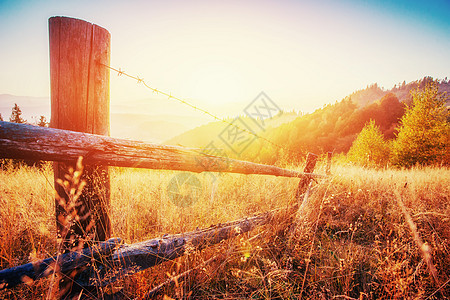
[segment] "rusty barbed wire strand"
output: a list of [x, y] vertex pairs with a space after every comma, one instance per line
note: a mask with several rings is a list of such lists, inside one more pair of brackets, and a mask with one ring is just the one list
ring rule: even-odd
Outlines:
[[292, 150], [281, 146], [268, 139], [257, 134], [249, 130], [242, 128], [235, 124], [224, 119], [220, 118], [206, 110], [192, 104], [178, 97], [174, 96], [170, 93], [165, 92], [152, 87], [146, 83], [144, 79], [138, 76], [134, 76], [127, 73], [120, 68], [118, 69], [102, 63], [98, 63], [104, 66], [113, 71], [117, 72], [118, 76], [122, 76], [123, 75], [132, 79], [136, 80], [138, 84], [143, 84], [147, 88], [154, 92], [154, 93], [159, 94], [166, 96], [169, 100], [172, 99], [184, 104], [209, 116], [218, 121], [222, 122], [226, 124], [234, 127], [242, 131], [250, 134], [261, 140], [265, 141], [269, 143], [273, 146], [277, 148], [291, 153], [298, 154]]

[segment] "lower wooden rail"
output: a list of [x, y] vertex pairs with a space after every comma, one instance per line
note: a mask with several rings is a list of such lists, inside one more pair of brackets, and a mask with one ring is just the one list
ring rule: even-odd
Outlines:
[[83, 250], [68, 253], [57, 256], [34, 262], [0, 271], [0, 290], [7, 288], [11, 288], [23, 282], [27, 282], [49, 276], [55, 272], [67, 273], [77, 269], [85, 267], [94, 261], [110, 255], [121, 242], [122, 239], [114, 238], [107, 241], [99, 243], [91, 247], [82, 249]]
[[75, 276], [76, 285], [81, 286], [106, 286], [126, 276], [134, 274], [143, 270], [184, 255], [188, 251], [198, 250], [250, 231], [259, 226], [270, 223], [274, 218], [287, 214], [292, 215], [299, 206], [296, 204], [287, 208], [279, 209], [263, 213], [250, 217], [222, 224], [212, 226], [208, 228], [180, 234], [168, 235], [129, 245], [120, 245], [122, 239], [114, 238], [78, 252], [72, 252], [40, 261], [0, 271], [0, 290], [13, 287], [21, 283], [39, 279], [53, 274], [53, 272], [69, 273], [75, 270], [83, 270], [84, 274], [78, 280]]

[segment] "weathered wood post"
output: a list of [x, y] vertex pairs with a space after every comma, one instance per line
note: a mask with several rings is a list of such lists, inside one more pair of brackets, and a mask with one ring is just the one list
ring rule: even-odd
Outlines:
[[303, 176], [300, 179], [296, 193], [295, 199], [298, 205], [298, 208], [295, 214], [292, 214], [293, 222], [289, 230], [288, 240], [288, 244], [291, 244], [296, 235], [297, 230], [302, 224], [301, 220], [303, 217], [303, 208], [307, 205], [308, 197], [308, 192], [309, 194], [308, 188], [312, 179], [312, 175], [307, 175], [313, 173], [317, 160], [318, 156], [312, 153], [308, 153], [305, 167], [303, 172], [307, 174]]
[[327, 161], [326, 170], [326, 174], [329, 175], [331, 174], [331, 168], [332, 158], [333, 152], [327, 152]]
[[[312, 177], [307, 175], [305, 175], [300, 179], [298, 187], [296, 193], [296, 200], [298, 201], [300, 200], [300, 196], [305, 192], [310, 182]], [[303, 172], [307, 174], [313, 173], [317, 160], [318, 156], [317, 155], [312, 153], [308, 153], [306, 161], [306, 164]]]
[[[110, 127], [109, 120], [109, 81], [110, 71], [103, 65], [109, 65], [110, 59], [110, 34], [107, 30], [96, 25], [82, 20], [65, 17], [50, 17], [49, 22], [51, 97], [51, 127], [56, 128], [109, 136]], [[65, 180], [69, 170], [75, 168], [75, 162], [72, 164], [54, 163], [55, 188], [57, 192], [64, 201], [56, 200], [56, 211], [58, 238], [63, 239], [61, 244], [63, 252], [75, 248], [82, 248], [95, 241], [104, 241], [110, 237], [111, 228], [109, 216], [110, 196], [110, 185], [107, 167], [91, 165], [84, 166], [82, 178], [87, 182], [86, 186], [74, 207], [70, 207], [70, 203], [74, 196], [68, 196], [68, 191], [56, 182], [59, 179]], [[68, 214], [73, 213], [75, 208], [77, 216], [67, 225]]]

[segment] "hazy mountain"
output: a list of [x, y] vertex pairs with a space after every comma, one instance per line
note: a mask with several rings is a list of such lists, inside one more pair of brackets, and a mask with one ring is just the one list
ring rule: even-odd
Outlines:
[[[125, 138], [160, 143], [193, 128], [209, 122], [213, 118], [173, 100], [148, 98], [146, 99], [123, 101], [111, 100], [111, 136], [121, 138]], [[7, 94], [0, 94], [0, 113], [5, 121], [8, 121], [14, 104], [17, 103], [22, 112], [22, 116], [29, 123], [36, 123], [41, 115], [45, 116], [49, 122], [51, 113], [50, 106], [51, 106], [49, 97], [39, 97], [19, 96]], [[239, 111], [234, 103], [217, 110], [222, 112], [235, 110]]]
[[[159, 143], [164, 142], [195, 147], [201, 147], [215, 138], [227, 126], [221, 122], [210, 122], [214, 119], [201, 112], [172, 99], [156, 97], [136, 100], [111, 100], [111, 136], [116, 137], [148, 141]], [[350, 126], [348, 130], [356, 132], [364, 123], [366, 116], [370, 116], [370, 110], [375, 108], [377, 102], [385, 96], [391, 93], [396, 96], [399, 101], [410, 102], [410, 91], [418, 87], [422, 87], [432, 78], [426, 77], [409, 83], [404, 82], [395, 86], [391, 89], [386, 90], [375, 84], [368, 86], [364, 89], [359, 90], [344, 98], [344, 100], [354, 103], [355, 107], [351, 108], [354, 112], [346, 111], [347, 115], [339, 115], [339, 124], [346, 124], [346, 118], [350, 117], [358, 119], [358, 126]], [[41, 115], [45, 116], [49, 121], [50, 117], [50, 97], [38, 97], [18, 96], [6, 94], [0, 94], [0, 112], [4, 120], [9, 120], [12, 108], [16, 102], [22, 110], [23, 116], [29, 123], [35, 123]], [[198, 103], [190, 101], [222, 118], [242, 114], [242, 105], [238, 103], [219, 105], [212, 103]], [[270, 125], [266, 129], [271, 135], [276, 136], [276, 128], [283, 124], [292, 122], [296, 119], [307, 120], [307, 116], [299, 116], [294, 113], [286, 113], [270, 121]], [[439, 87], [441, 91], [450, 95], [450, 82], [445, 79], [440, 81]], [[294, 133], [300, 130], [297, 126], [281, 126], [285, 131], [287, 127], [292, 128]], [[393, 133], [393, 128], [387, 129], [388, 134], [389, 138]], [[304, 121], [296, 121], [297, 125], [306, 126]], [[363, 107], [369, 107], [368, 109], [362, 110]], [[450, 99], [447, 103], [450, 107]], [[324, 121], [318, 124], [328, 123]], [[345, 137], [350, 141], [351, 137]], [[268, 134], [266, 131], [261, 134]], [[317, 115], [318, 113], [307, 115]]]
[[[269, 126], [264, 130], [254, 131], [264, 139], [257, 139], [242, 151], [235, 151], [226, 140], [230, 133], [224, 129], [228, 126], [221, 122], [212, 122], [188, 131], [166, 142], [172, 144], [200, 148], [208, 147], [209, 143], [214, 142], [214, 147], [225, 151], [227, 156], [271, 164], [281, 161], [288, 156], [290, 160], [303, 159], [307, 152], [320, 153], [331, 151], [338, 153], [347, 152], [357, 135], [369, 120], [373, 119], [380, 128], [386, 139], [391, 139], [395, 138], [398, 123], [405, 110], [404, 102], [411, 102], [410, 91], [418, 87], [422, 88], [431, 78], [426, 78], [406, 84], [406, 82], [389, 90], [382, 89], [375, 84], [355, 92], [334, 104], [329, 104], [309, 114], [302, 115], [290, 114], [284, 114], [268, 120]], [[450, 83], [444, 80], [439, 83], [440, 91], [450, 93]], [[247, 118], [242, 116], [244, 123], [252, 124]], [[230, 123], [234, 119], [227, 119]]]
[[48, 121], [50, 117], [50, 99], [47, 97], [40, 97], [18, 96], [7, 94], [0, 94], [0, 112], [4, 120], [8, 121], [11, 114], [12, 108], [16, 102], [21, 109], [23, 118], [27, 120], [30, 123], [34, 123], [42, 115], [46, 117]]
[[111, 136], [115, 137], [122, 138], [160, 143], [165, 140], [180, 134], [194, 127], [198, 122], [198, 118], [180, 116], [164, 115], [132, 114], [133, 113], [127, 114], [111, 113]]
[[234, 118], [226, 118], [224, 122], [220, 121], [216, 121], [205, 124], [185, 132], [171, 139], [165, 141], [164, 144], [175, 145], [179, 145], [187, 147], [203, 148], [213, 141], [215, 142], [215, 146], [219, 148], [226, 148], [222, 139], [228, 134], [223, 132], [230, 126], [230, 123], [235, 124], [241, 129], [252, 131], [258, 135], [265, 131], [277, 128], [281, 125], [292, 121], [300, 115], [295, 112], [282, 112], [271, 118], [264, 120], [264, 127], [261, 127], [256, 124], [254, 120], [246, 116], [241, 116]]
[[[164, 98], [150, 98], [135, 100], [123, 100], [111, 101], [111, 136], [139, 140], [149, 141], [159, 143], [169, 140], [187, 131], [210, 122], [214, 119], [200, 111], [172, 99], [168, 99]], [[229, 115], [236, 115], [242, 111], [242, 105], [236, 103], [232, 103], [221, 105], [214, 105], [214, 103], [197, 103], [191, 99], [190, 103], [195, 104], [217, 116], [223, 118]]]
[[[433, 80], [431, 77], [425, 77], [422, 79], [418, 80], [407, 83], [404, 80], [403, 83], [396, 84], [392, 89], [384, 89], [379, 87], [376, 83], [372, 85], [368, 86], [364, 89], [359, 90], [346, 97], [356, 104], [360, 106], [365, 106], [372, 103], [376, 101], [382, 97], [390, 93], [395, 94], [400, 101], [408, 103], [411, 101], [410, 91], [419, 88], [423, 88], [425, 84]], [[439, 81], [439, 92], [446, 92], [450, 97], [450, 82], [446, 79]], [[450, 99], [447, 100], [447, 105], [450, 105]]]

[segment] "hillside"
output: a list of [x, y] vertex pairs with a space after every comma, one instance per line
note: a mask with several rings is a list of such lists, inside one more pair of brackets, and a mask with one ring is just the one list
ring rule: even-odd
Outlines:
[[[288, 124], [285, 124], [274, 130], [268, 131], [266, 137], [279, 145], [283, 145], [287, 149], [294, 153], [294, 159], [302, 158], [308, 152], [313, 152], [318, 154], [326, 152], [331, 152], [340, 153], [348, 151], [353, 141], [364, 126], [370, 119], [374, 119], [376, 123], [380, 127], [386, 139], [391, 139], [395, 137], [396, 127], [400, 118], [404, 112], [404, 106], [394, 94], [390, 93], [384, 96], [380, 99], [366, 106], [359, 107], [348, 98], [336, 103], [332, 105], [328, 105], [312, 113], [299, 118]], [[276, 155], [268, 156], [269, 160], [267, 163], [276, 163], [275, 157], [280, 157], [280, 151], [276, 149], [272, 148], [266, 151], [278, 153]], [[249, 155], [248, 159], [254, 159], [258, 156], [250, 157]]]
[[121, 138], [160, 143], [168, 137], [176, 136], [192, 128], [192, 124], [195, 120], [191, 117], [164, 115], [154, 115], [131, 113], [111, 113], [111, 136]]
[[[434, 79], [430, 77], [425, 77], [419, 80], [413, 81], [407, 84], [404, 80], [403, 83], [396, 84], [391, 90], [386, 90], [378, 86], [376, 83], [372, 85], [368, 86], [364, 89], [357, 91], [348, 96], [353, 102], [359, 106], [365, 106], [374, 102], [378, 100], [389, 93], [393, 93], [400, 101], [409, 103], [411, 100], [410, 91], [418, 87], [423, 88], [426, 84]], [[450, 81], [444, 80], [440, 81], [439, 88], [440, 92], [444, 92], [450, 95]], [[447, 100], [447, 105], [450, 106], [450, 99]]]
[[223, 120], [226, 122], [219, 121], [211, 122], [188, 131], [166, 141], [165, 144], [174, 145], [179, 145], [189, 147], [203, 148], [213, 141], [214, 141], [217, 148], [225, 149], [226, 147], [220, 137], [229, 125], [229, 123], [236, 124], [240, 128], [252, 131], [258, 135], [263, 135], [264, 131], [276, 129], [283, 124], [291, 122], [299, 116], [299, 114], [295, 112], [283, 112], [266, 121], [264, 128], [261, 128], [255, 125], [253, 120], [246, 116], [240, 116], [235, 119], [229, 118]]
[[[301, 115], [289, 120], [294, 115], [289, 115], [288, 119], [268, 120], [272, 124], [265, 129], [267, 130], [255, 132], [264, 139], [257, 139], [253, 142], [243, 151], [237, 154], [218, 137], [227, 125], [216, 122], [212, 122], [184, 133], [166, 142], [170, 144], [201, 148], [214, 141], [215, 147], [225, 150], [227, 156], [240, 158], [263, 163], [274, 164], [289, 161], [302, 160], [307, 152], [313, 152], [318, 154], [331, 151], [337, 153], [344, 153], [348, 151], [357, 135], [369, 120], [373, 119], [382, 131], [386, 139], [394, 139], [399, 120], [404, 113], [405, 107], [404, 103], [408, 104], [411, 100], [410, 95], [411, 90], [425, 86], [433, 78], [427, 77], [408, 84], [404, 83], [389, 90], [384, 90], [376, 84], [355, 92], [336, 103], [327, 105], [309, 114]], [[439, 91], [450, 93], [450, 82], [443, 80], [439, 83]]]
[[[321, 108], [310, 114], [298, 118], [292, 122], [265, 133], [265, 137], [279, 145], [283, 145], [284, 150], [268, 145], [261, 146], [260, 150], [249, 151], [246, 158], [252, 160], [258, 160], [265, 163], [274, 163], [286, 156], [286, 150], [290, 153], [288, 160], [297, 160], [303, 158], [307, 151], [319, 154], [326, 152], [345, 153], [349, 150], [355, 138], [369, 120], [373, 119], [380, 128], [385, 138], [390, 140], [395, 138], [399, 121], [405, 110], [405, 106], [411, 103], [410, 91], [418, 87], [423, 88], [432, 78], [427, 77], [420, 80], [394, 87], [389, 90], [382, 90], [377, 85], [373, 85], [349, 95], [339, 102]], [[445, 80], [439, 82], [439, 91], [450, 94], [450, 83]], [[449, 98], [447, 104], [450, 105]]]
[[[374, 84], [354, 92], [335, 104], [326, 106], [306, 115], [297, 115], [293, 113], [285, 113], [271, 120], [263, 131], [259, 128], [250, 128], [258, 134], [294, 152], [301, 150], [300, 157], [306, 151], [322, 152], [327, 151], [346, 152], [349, 148], [356, 135], [370, 118], [375, 119], [377, 124], [381, 126], [386, 138], [390, 139], [394, 137], [395, 129], [398, 119], [402, 114], [402, 109], [397, 102], [410, 103], [410, 91], [418, 87], [422, 87], [433, 78], [427, 77], [420, 80], [396, 85], [391, 89], [385, 90]], [[202, 148], [212, 141], [217, 140], [216, 147], [227, 149], [226, 145], [217, 137], [227, 126], [222, 122], [213, 122], [207, 123], [210, 119], [207, 115], [187, 114], [184, 106], [176, 102], [168, 101], [161, 105], [161, 101], [156, 99], [142, 99], [134, 101], [111, 101], [111, 135], [115, 137]], [[46, 97], [31, 97], [0, 94], [0, 113], [4, 120], [8, 120], [11, 113], [11, 109], [16, 102], [21, 109], [24, 117], [29, 123], [35, 123], [41, 115], [50, 120], [50, 99]], [[242, 154], [244, 158], [273, 163], [280, 156], [279, 149], [272, 149], [273, 145], [256, 141]], [[221, 107], [215, 110], [231, 115], [236, 110], [236, 103]], [[440, 91], [450, 93], [450, 82], [445, 79], [440, 81]], [[257, 157], [261, 154], [269, 157], [268, 162], [265, 158]], [[245, 123], [252, 124], [248, 119], [242, 118]], [[447, 103], [450, 107], [450, 98]], [[228, 155], [233, 156], [232, 152]]]

